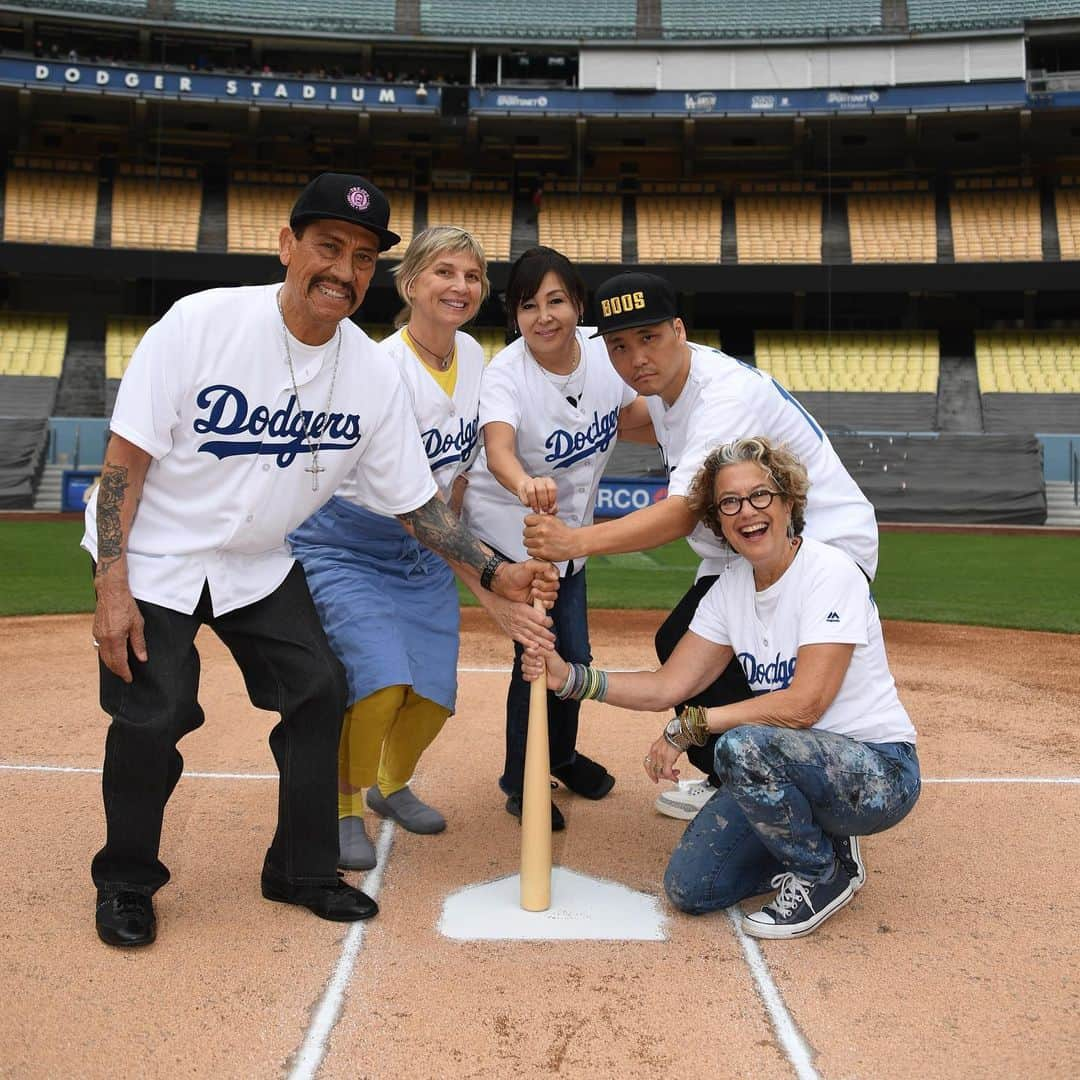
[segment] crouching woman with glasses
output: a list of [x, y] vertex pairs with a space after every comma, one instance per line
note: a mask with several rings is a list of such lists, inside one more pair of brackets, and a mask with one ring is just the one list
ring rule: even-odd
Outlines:
[[[740, 660], [754, 697], [719, 707], [692, 706], [671, 721], [643, 759], [650, 779], [678, 780], [677, 761], [683, 752], [717, 734], [715, 765], [722, 786], [688, 826], [667, 867], [664, 886], [673, 904], [688, 913], [710, 912], [774, 889], [777, 894], [761, 909], [743, 915], [742, 929], [758, 938], [790, 938], [808, 934], [849, 901], [866, 879], [857, 838], [893, 827], [911, 811], [921, 789], [914, 728], [899, 698], [887, 663], [879, 617], [864, 574], [844, 552], [801, 535], [809, 481], [804, 467], [792, 453], [758, 436], [721, 445], [708, 455], [689, 492], [689, 506], [739, 556], [702, 599], [688, 631], [660, 670], [625, 673], [600, 672], [546, 653], [547, 685], [562, 697], [598, 699], [627, 709], [661, 711], [690, 698], [712, 682], [734, 656]], [[534, 679], [544, 672], [544, 657], [530, 652], [525, 673]]]

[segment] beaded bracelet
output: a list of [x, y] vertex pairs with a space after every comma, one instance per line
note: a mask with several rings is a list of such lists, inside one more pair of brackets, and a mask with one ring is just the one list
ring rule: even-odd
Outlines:
[[590, 700], [605, 701], [608, 685], [608, 677], [605, 671], [577, 663], [570, 663], [567, 678], [562, 687], [554, 692], [560, 700]]
[[493, 580], [498, 567], [509, 560], [494, 552], [487, 560], [481, 569], [480, 574], [480, 584], [485, 590], [492, 591]]

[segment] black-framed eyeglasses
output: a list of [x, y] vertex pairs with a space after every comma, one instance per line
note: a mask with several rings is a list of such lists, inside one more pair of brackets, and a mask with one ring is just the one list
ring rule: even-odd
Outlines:
[[735, 516], [740, 513], [743, 503], [748, 502], [754, 509], [765, 510], [780, 493], [769, 489], [762, 488], [752, 491], [749, 495], [742, 497], [731, 495], [721, 498], [717, 504], [718, 511], [725, 516]]

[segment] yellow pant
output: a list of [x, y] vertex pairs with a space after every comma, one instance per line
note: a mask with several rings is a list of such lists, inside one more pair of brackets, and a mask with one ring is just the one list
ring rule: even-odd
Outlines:
[[416, 694], [410, 686], [394, 685], [382, 689], [350, 706], [345, 715], [339, 746], [339, 817], [363, 815], [362, 789], [376, 784], [384, 797], [406, 787], [420, 757], [438, 734], [449, 715], [449, 710]]

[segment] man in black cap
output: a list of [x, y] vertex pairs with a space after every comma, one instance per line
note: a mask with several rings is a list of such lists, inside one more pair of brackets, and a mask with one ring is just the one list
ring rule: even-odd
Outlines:
[[[609, 279], [596, 291], [597, 334], [603, 336], [612, 364], [626, 383], [645, 397], [670, 482], [664, 500], [616, 519], [572, 530], [554, 515], [536, 515], [525, 518], [525, 546], [530, 556], [553, 561], [646, 550], [684, 536], [702, 559], [695, 582], [655, 635], [660, 662], [666, 661], [689, 627], [699, 602], [734, 555], [724, 542], [696, 520], [687, 507], [687, 492], [707, 453], [718, 444], [759, 435], [793, 450], [808, 469], [811, 485], [807, 503], [805, 534], [847, 552], [871, 580], [876, 570], [878, 542], [874, 509], [845, 469], [823, 430], [797, 400], [770, 375], [709, 347], [690, 342], [679, 314], [676, 295], [667, 281], [650, 273], [630, 272]], [[688, 756], [707, 775], [704, 781], [660, 795], [655, 806], [668, 816], [690, 819], [715, 792], [718, 782], [711, 759], [715, 738]], [[751, 692], [737, 657], [715, 683], [687, 704], [717, 706], [748, 698]]]
[[[327, 643], [300, 567], [293, 562], [284, 538], [352, 475], [363, 499], [377, 511], [397, 515], [465, 577], [523, 605], [533, 592], [553, 600], [558, 578], [535, 563], [508, 563], [472, 537], [437, 495], [406, 389], [394, 366], [383, 363], [370, 339], [349, 319], [365, 297], [380, 252], [396, 244], [385, 195], [362, 177], [333, 173], [320, 175], [301, 194], [279, 239], [284, 284], [211, 290], [180, 299], [138, 345], [118, 393], [100, 486], [88, 505], [83, 545], [94, 559], [97, 600], [93, 633], [99, 652], [101, 705], [111, 717], [102, 776], [108, 837], [91, 866], [98, 893], [96, 925], [103, 942], [121, 947], [149, 944], [157, 932], [151, 897], [170, 877], [158, 855], [164, 808], [183, 770], [177, 742], [204, 722], [198, 699], [199, 660], [193, 638], [205, 623], [223, 640], [241, 668], [252, 704], [281, 714], [269, 740], [280, 772], [278, 824], [261, 872], [265, 898], [306, 907], [322, 918], [347, 922], [375, 915], [376, 902], [339, 878], [336, 783], [338, 739], [346, 702], [345, 674]], [[552, 636], [528, 608], [521, 633], [542, 647]]]

